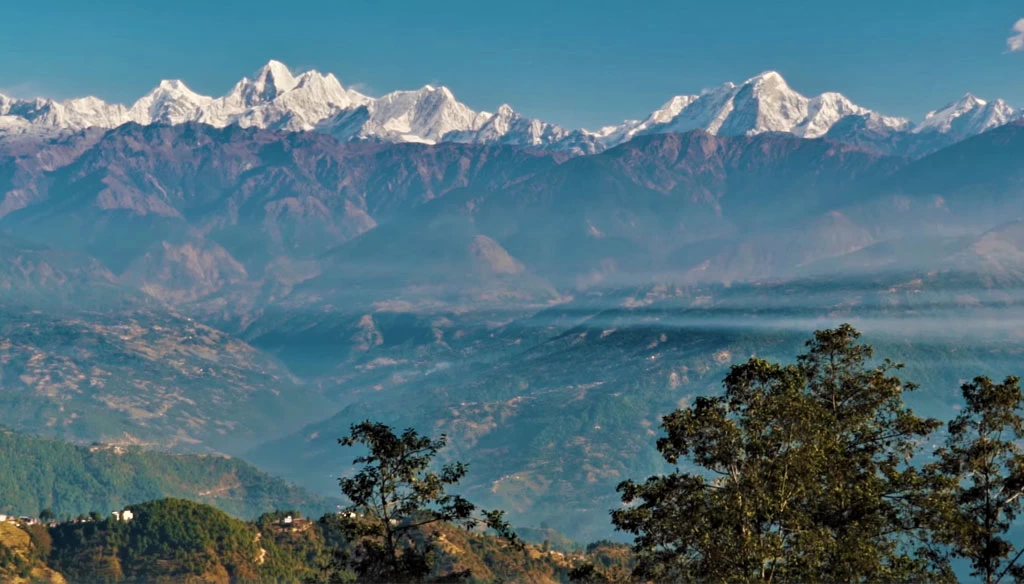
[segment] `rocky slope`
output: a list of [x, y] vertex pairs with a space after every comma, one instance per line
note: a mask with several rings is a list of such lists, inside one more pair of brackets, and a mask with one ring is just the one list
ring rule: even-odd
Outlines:
[[0, 286], [4, 300], [0, 315], [0, 423], [13, 429], [79, 441], [99, 440], [122, 444], [142, 444], [180, 450], [237, 451], [255, 438], [283, 432], [316, 418], [325, 400], [302, 385], [280, 362], [234, 337], [182, 315], [142, 292], [124, 286], [94, 258], [11, 240], [2, 240], [4, 254], [0, 255]]

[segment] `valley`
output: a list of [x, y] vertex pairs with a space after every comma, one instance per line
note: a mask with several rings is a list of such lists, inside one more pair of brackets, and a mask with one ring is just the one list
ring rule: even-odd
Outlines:
[[[368, 138], [389, 108], [401, 108], [408, 96], [384, 97], [332, 118], [340, 125], [363, 114], [369, 121], [354, 135], [312, 126], [295, 113], [271, 123], [271, 111], [327, 79], [310, 73], [296, 78], [273, 63], [217, 105], [265, 101], [219, 118], [178, 116], [169, 97], [196, 99], [178, 85], [162, 85], [144, 117], [68, 127], [57, 136], [5, 138], [0, 178], [0, 423], [14, 431], [85, 444], [237, 456], [322, 496], [337, 496], [337, 479], [352, 468], [335, 441], [353, 424], [369, 419], [452, 437], [446, 457], [467, 462], [474, 470], [462, 489], [484, 504], [504, 508], [518, 527], [548, 525], [582, 542], [614, 536], [606, 513], [618, 504], [617, 483], [668, 469], [654, 448], [663, 415], [719, 389], [730, 366], [754, 356], [788, 360], [811, 331], [851, 321], [883, 355], [907, 363], [906, 376], [923, 386], [910, 405], [941, 420], [954, 416], [960, 383], [977, 375], [1004, 376], [1020, 368], [1021, 281], [1024, 273], [1020, 155], [1024, 150], [1024, 128], [1002, 104], [968, 100], [916, 127], [848, 105], [834, 96], [796, 102], [777, 74], [680, 101], [616, 139], [579, 151], [493, 138], [498, 119], [470, 123], [453, 139], [440, 126], [417, 130], [427, 140]], [[806, 116], [783, 124], [771, 115], [755, 132], [731, 117], [707, 129], [716, 98], [738, 103], [756, 99], [758, 113], [795, 102]], [[837, 134], [859, 117], [906, 134], [885, 147]], [[821, 114], [824, 102], [834, 104], [846, 117]]]

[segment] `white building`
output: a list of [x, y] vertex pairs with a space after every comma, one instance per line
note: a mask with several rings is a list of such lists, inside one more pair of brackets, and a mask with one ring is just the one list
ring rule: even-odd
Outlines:
[[127, 522], [132, 520], [134, 516], [133, 512], [128, 509], [121, 511], [113, 511], [112, 514], [116, 521], [122, 521]]

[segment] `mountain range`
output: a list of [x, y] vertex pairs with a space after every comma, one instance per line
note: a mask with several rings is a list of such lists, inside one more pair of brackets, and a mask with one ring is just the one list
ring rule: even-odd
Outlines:
[[130, 122], [142, 125], [197, 122], [217, 127], [236, 126], [289, 131], [319, 131], [343, 141], [497, 144], [564, 152], [576, 155], [596, 153], [640, 136], [702, 130], [712, 135], [748, 136], [766, 133], [784, 133], [803, 138], [824, 137], [889, 154], [920, 156], [1019, 118], [1022, 113], [1002, 100], [986, 101], [969, 94], [926, 115], [921, 123], [881, 114], [858, 105], [839, 93], [830, 92], [809, 98], [791, 89], [780, 74], [769, 70], [738, 84], [730, 82], [698, 94], [676, 95], [644, 119], [613, 124], [596, 130], [572, 129], [524, 116], [505, 103], [494, 112], [475, 111], [457, 100], [448, 87], [427, 85], [419, 89], [396, 91], [374, 99], [342, 85], [334, 75], [309, 71], [296, 75], [281, 62], [271, 60], [251, 78], [243, 78], [223, 97], [198, 95], [179, 80], [165, 80], [130, 106], [109, 104], [93, 96], [59, 101], [48, 99], [15, 99], [0, 94], [0, 140], [45, 139], [88, 128], [110, 129]]
[[[483, 504], [507, 509], [516, 525], [548, 524], [582, 539], [606, 536], [617, 482], [665, 470], [654, 448], [660, 417], [699, 395], [715, 392], [728, 367], [753, 355], [791, 359], [812, 329], [852, 320], [883, 355], [907, 361], [907, 377], [923, 384], [913, 407], [938, 418], [952, 415], [959, 383], [981, 373], [1001, 378], [1018, 367], [1024, 314], [1024, 125], [1005, 104], [967, 98], [915, 125], [861, 109], [835, 94], [803, 99], [775, 73], [673, 101], [645, 122], [592, 132], [553, 129], [503, 108], [492, 115], [472, 112], [439, 87], [370, 100], [314, 72], [296, 76], [274, 62], [221, 99], [198, 97], [172, 82], [131, 108], [88, 102], [39, 104], [54, 116], [28, 118], [26, 102], [5, 101], [7, 136], [0, 144], [0, 423], [16, 431], [67, 440], [241, 456], [318, 492], [332, 494], [351, 461], [335, 439], [366, 418], [452, 437], [446, 456], [472, 464], [466, 490]], [[99, 112], [89, 123], [67, 121], [74, 110]], [[547, 147], [515, 135], [551, 136]]]

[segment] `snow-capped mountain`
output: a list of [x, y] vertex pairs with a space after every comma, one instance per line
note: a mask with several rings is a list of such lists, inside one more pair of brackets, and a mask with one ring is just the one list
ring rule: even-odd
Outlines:
[[39, 132], [75, 131], [93, 127], [115, 127], [129, 121], [127, 109], [121, 105], [110, 105], [94, 97], [79, 98], [60, 102], [40, 98], [28, 100], [18, 100], [0, 94], [0, 136], [8, 134], [31, 134]]
[[[179, 124], [199, 120], [207, 116], [214, 107], [216, 100], [210, 97], [197, 94], [191, 90], [181, 80], [164, 80], [154, 89], [136, 102], [128, 111], [128, 120], [144, 125], [157, 123], [168, 124]], [[211, 119], [211, 125], [218, 125]]]
[[963, 139], [1003, 125], [1020, 116], [1022, 112], [1014, 109], [1001, 99], [997, 99], [991, 102], [978, 98], [968, 92], [964, 97], [926, 115], [926, 119], [913, 129], [913, 133], [936, 133], [949, 135], [954, 141]]
[[838, 122], [847, 117], [874, 114], [882, 125], [896, 129], [908, 126], [908, 120], [882, 116], [855, 104], [841, 94], [832, 92], [809, 98], [791, 89], [779, 73], [768, 71], [752, 78], [739, 85], [727, 83], [698, 95], [684, 95], [676, 96], [640, 123], [628, 122], [620, 129], [605, 129], [608, 145], [624, 142], [638, 135], [686, 132], [699, 129], [718, 135], [753, 135], [770, 132], [788, 133], [805, 138], [817, 138], [823, 136]]
[[270, 61], [257, 75], [254, 80], [243, 79], [221, 100], [224, 118], [221, 123], [236, 123], [240, 125], [296, 131], [312, 130], [323, 120], [341, 111], [349, 110], [370, 103], [372, 99], [354, 90], [344, 88], [333, 74], [323, 75], [316, 71], [308, 71], [296, 77], [280, 62]]
[[492, 143], [544, 149], [564, 150], [582, 154], [591, 154], [603, 150], [605, 146], [598, 135], [582, 130], [570, 130], [557, 125], [526, 117], [515, 111], [507, 104], [502, 104], [493, 115], [488, 115], [480, 126], [471, 130], [455, 131], [444, 135], [444, 141], [467, 143]]
[[0, 96], [0, 131], [49, 135], [91, 127], [112, 128], [132, 121], [142, 125], [199, 122], [218, 127], [232, 125], [296, 131], [311, 130], [321, 121], [340, 112], [367, 104], [374, 100], [354, 91], [343, 88], [334, 76], [311, 71], [295, 76], [281, 62], [271, 61], [258, 71], [254, 79], [243, 78], [227, 95], [218, 98], [202, 95], [192, 91], [182, 80], [165, 80], [129, 107], [108, 104], [94, 97], [68, 100], [61, 102], [47, 99], [21, 100]]
[[180, 80], [166, 80], [130, 106], [108, 104], [94, 97], [57, 101], [46, 99], [20, 100], [0, 95], [0, 137], [51, 136], [92, 127], [111, 128], [131, 121], [142, 125], [198, 122], [217, 127], [232, 125], [289, 131], [321, 131], [343, 140], [368, 140], [434, 144], [440, 142], [503, 144], [589, 155], [643, 135], [701, 131], [723, 135], [752, 135], [777, 131], [805, 138], [823, 137], [891, 153], [917, 155], [985, 131], [1022, 116], [1002, 100], [988, 102], [969, 95], [930, 114], [916, 127], [904, 118], [886, 116], [857, 105], [839, 93], [830, 92], [809, 98], [791, 89], [780, 74], [770, 70], [738, 84], [728, 83], [699, 94], [675, 96], [643, 120], [630, 120], [596, 130], [572, 129], [526, 117], [504, 104], [493, 113], [478, 112], [459, 102], [448, 88], [428, 85], [418, 90], [396, 91], [375, 99], [343, 86], [334, 75], [310, 71], [296, 75], [279, 61], [270, 61], [251, 78], [243, 78], [222, 98], [196, 94]]
[[397, 91], [372, 100], [368, 99], [357, 108], [343, 110], [331, 117], [320, 122], [318, 129], [332, 134], [342, 139], [374, 139], [399, 142], [419, 142], [432, 144], [441, 141], [442, 137], [450, 132], [471, 131], [479, 128], [492, 115], [485, 112], [475, 112], [457, 100], [448, 88], [428, 85], [416, 91]]

